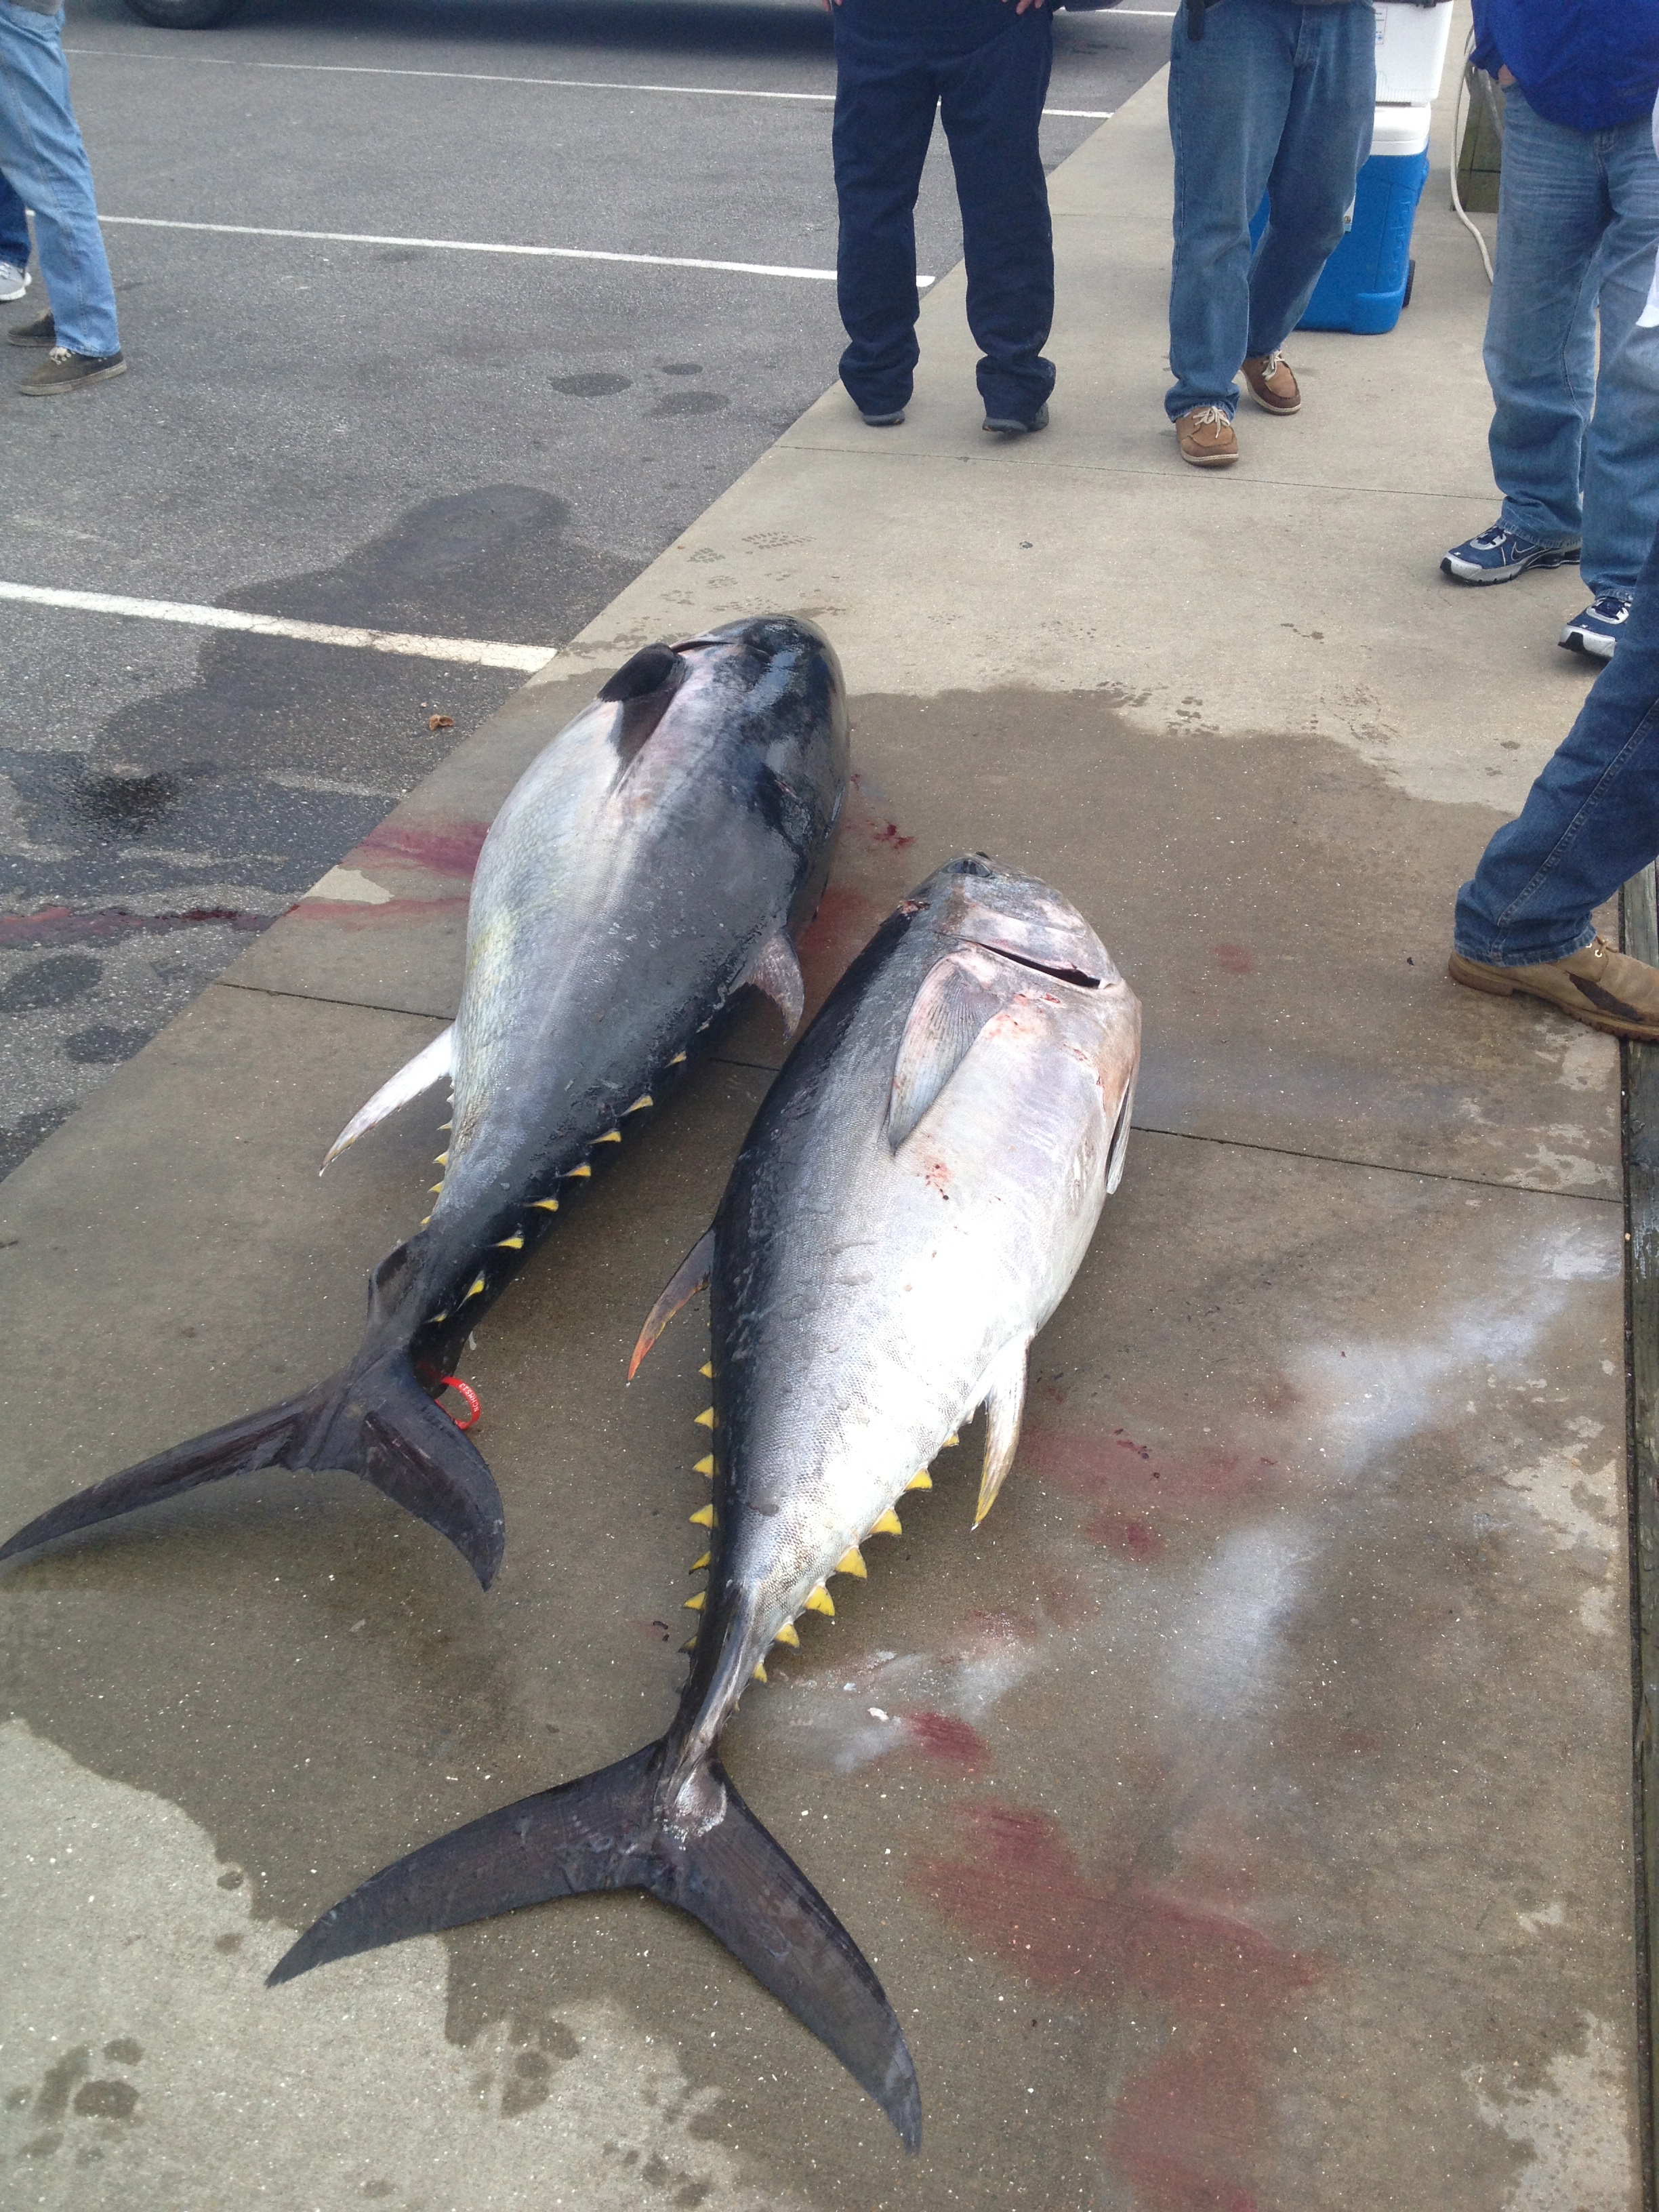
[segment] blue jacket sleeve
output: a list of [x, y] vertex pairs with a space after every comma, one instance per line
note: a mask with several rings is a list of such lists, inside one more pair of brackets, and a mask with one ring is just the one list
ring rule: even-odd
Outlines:
[[1503, 58], [1498, 46], [1492, 19], [1492, 0], [1473, 0], [1474, 40], [1472, 58], [1476, 66], [1495, 76], [1503, 64]]

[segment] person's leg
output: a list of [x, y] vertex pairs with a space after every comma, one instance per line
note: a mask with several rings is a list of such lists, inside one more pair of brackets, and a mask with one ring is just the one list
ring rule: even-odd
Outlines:
[[27, 269], [32, 249], [24, 203], [2, 172], [0, 175], [0, 260], [21, 270]]
[[1584, 442], [1581, 570], [1592, 598], [1632, 591], [1659, 521], [1659, 328], [1637, 328], [1659, 249], [1659, 161], [1647, 121], [1597, 136], [1595, 146], [1613, 216], [1601, 238], [1596, 268], [1600, 352], [1594, 411]]
[[1585, 429], [1594, 404], [1595, 378], [1595, 294], [1596, 252], [1613, 212], [1591, 135], [1546, 121], [1511, 87], [1508, 94], [1494, 281], [1486, 324], [1484, 358], [1495, 404], [1489, 443], [1495, 481], [1503, 494], [1502, 526], [1534, 544], [1571, 550], [1579, 543], [1582, 522], [1581, 482]]
[[837, 301], [849, 342], [840, 361], [841, 380], [861, 412], [874, 416], [898, 411], [908, 402], [918, 352], [915, 328], [920, 305], [916, 285], [914, 210], [933, 127], [937, 86], [911, 35], [908, 0], [847, 0], [833, 12], [838, 79], [832, 146], [840, 221], [837, 259]]
[[978, 0], [960, 9], [964, 28], [977, 15], [987, 35], [969, 52], [945, 61], [940, 68], [940, 114], [948, 137], [963, 227], [968, 323], [982, 354], [975, 376], [988, 418], [1029, 422], [1036, 417], [1053, 388], [1055, 369], [1042, 355], [1054, 318], [1053, 233], [1039, 143], [1040, 122], [1052, 60], [1052, 19], [1046, 6], [1018, 15], [1000, 0]]
[[1371, 0], [1346, 0], [1344, 4], [1303, 7], [1297, 40], [1293, 80], [1285, 125], [1268, 182], [1269, 218], [1249, 270], [1249, 320], [1245, 355], [1255, 358], [1276, 353], [1304, 311], [1326, 262], [1343, 236], [1359, 167], [1369, 153], [1376, 106], [1376, 16]]
[[97, 216], [89, 165], [70, 105], [69, 79], [61, 45], [62, 14], [49, 17], [0, 0], [0, 170], [34, 213], [36, 242], [41, 272], [54, 314], [57, 345], [80, 356], [112, 356], [120, 350], [114, 296]]
[[1171, 421], [1194, 410], [1215, 405], [1231, 417], [1237, 404], [1237, 373], [1248, 349], [1250, 307], [1250, 220], [1267, 188], [1291, 100], [1300, 8], [1290, 0], [1229, 0], [1206, 12], [1201, 40], [1188, 39], [1184, 6], [1174, 21], [1168, 96], [1175, 173], [1170, 360], [1175, 381], [1164, 401]]
[[1659, 543], [1656, 538], [1639, 577], [1627, 635], [1593, 686], [1573, 727], [1534, 782], [1520, 816], [1493, 835], [1474, 877], [1457, 895], [1454, 935], [1455, 952], [1467, 959], [1503, 969], [1564, 960], [1593, 944], [1593, 910], [1659, 853]]

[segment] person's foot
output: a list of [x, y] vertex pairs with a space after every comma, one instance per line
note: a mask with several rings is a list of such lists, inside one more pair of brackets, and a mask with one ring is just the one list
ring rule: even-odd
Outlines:
[[1237, 440], [1231, 420], [1222, 407], [1211, 405], [1189, 410], [1175, 422], [1181, 456], [1194, 466], [1217, 467], [1232, 465], [1239, 457]]
[[1298, 411], [1301, 403], [1299, 388], [1292, 372], [1278, 350], [1264, 356], [1247, 356], [1242, 365], [1242, 374], [1254, 400], [1270, 414], [1287, 416]]
[[105, 356], [82, 355], [58, 346], [50, 349], [46, 359], [17, 388], [24, 397], [52, 396], [125, 374], [128, 366], [121, 351]]
[[1613, 657], [1620, 636], [1630, 616], [1633, 595], [1614, 588], [1602, 593], [1563, 629], [1558, 641], [1563, 648], [1606, 660]]
[[861, 419], [867, 427], [878, 428], [896, 427], [905, 422], [905, 410], [902, 407], [887, 412], [875, 412], [861, 411]]
[[1048, 427], [1049, 417], [1048, 406], [1045, 402], [1038, 407], [1034, 415], [1028, 419], [1014, 416], [995, 416], [988, 415], [984, 418], [982, 427], [985, 432], [1012, 436], [1037, 434]]
[[1443, 573], [1463, 583], [1483, 585], [1503, 583], [1534, 568], [1549, 568], [1577, 562], [1580, 549], [1578, 544], [1554, 547], [1540, 544], [1504, 526], [1500, 521], [1477, 536], [1448, 550], [1439, 565]]
[[1454, 953], [1449, 962], [1448, 975], [1454, 982], [1493, 995], [1528, 994], [1543, 1000], [1584, 1024], [1619, 1036], [1659, 1042], [1659, 969], [1616, 951], [1598, 937], [1591, 945], [1560, 961], [1508, 968], [1480, 963]]
[[50, 309], [30, 321], [17, 325], [6, 332], [6, 342], [18, 347], [48, 349], [56, 343], [54, 316]]
[[22, 298], [29, 287], [31, 277], [27, 268], [0, 258], [0, 303], [10, 303]]

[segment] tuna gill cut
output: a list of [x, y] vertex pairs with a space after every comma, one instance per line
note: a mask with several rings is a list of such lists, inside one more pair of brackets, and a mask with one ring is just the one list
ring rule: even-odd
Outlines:
[[545, 1235], [571, 1179], [591, 1176], [590, 1155], [664, 1096], [728, 1000], [751, 981], [775, 999], [793, 1030], [803, 1002], [793, 939], [811, 917], [825, 884], [848, 775], [844, 690], [834, 649], [811, 623], [769, 616], [637, 652], [532, 763], [503, 805], [483, 844], [470, 900], [465, 981], [456, 1022], [380, 1091], [341, 1134], [333, 1152], [447, 1075], [453, 1098], [435, 1203], [425, 1224], [372, 1271], [366, 1334], [350, 1364], [310, 1390], [146, 1460], [47, 1510], [0, 1547], [0, 1559], [224, 1476], [269, 1467], [358, 1473], [455, 1544], [486, 1587], [498, 1567], [505, 1539], [501, 1498], [484, 1458], [434, 1401], [466, 1336]]
[[509, 1806], [427, 1845], [370, 1879], [301, 1936], [270, 1978], [280, 1982], [325, 1961], [559, 1896], [637, 1887], [700, 1918], [828, 2047], [878, 2103], [910, 2148], [921, 2140], [920, 2091], [902, 2030], [872, 1969], [808, 1879], [746, 1808], [719, 1761], [720, 1731], [775, 1643], [796, 1646], [804, 1613], [834, 1613], [830, 1577], [867, 1575], [860, 1546], [875, 1533], [902, 1534], [896, 1505], [979, 1406], [988, 1407], [987, 1449], [974, 1519], [983, 1518], [1013, 1460], [1028, 1346], [1067, 1289], [1122, 1170], [1139, 1054], [1139, 1006], [1091, 929], [1057, 892], [972, 855], [939, 869], [885, 921], [791, 1054], [752, 1126], [712, 1227], [646, 1323], [641, 1350], [704, 1279], [712, 1284], [711, 1498], [690, 1517], [708, 1533], [708, 1585], [686, 1602], [698, 1624], [690, 1676], [667, 1735], [619, 1764]]

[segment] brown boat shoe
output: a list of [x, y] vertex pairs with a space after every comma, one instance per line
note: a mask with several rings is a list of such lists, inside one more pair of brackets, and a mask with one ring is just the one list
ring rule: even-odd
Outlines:
[[1214, 404], [1192, 410], [1177, 418], [1175, 424], [1182, 458], [1197, 467], [1216, 467], [1229, 465], [1238, 460], [1239, 452], [1236, 434], [1224, 410]]
[[1504, 968], [1452, 954], [1447, 972], [1453, 981], [1492, 995], [1528, 994], [1544, 1000], [1582, 1023], [1619, 1036], [1645, 1042], [1659, 1042], [1659, 969], [1615, 950], [1598, 936], [1591, 945], [1559, 962]]
[[1242, 365], [1242, 374], [1252, 397], [1261, 408], [1273, 415], [1287, 416], [1300, 410], [1301, 396], [1295, 375], [1277, 349], [1268, 355], [1246, 357]]

